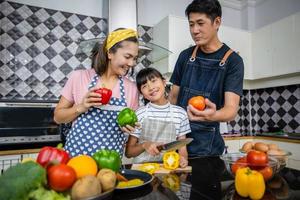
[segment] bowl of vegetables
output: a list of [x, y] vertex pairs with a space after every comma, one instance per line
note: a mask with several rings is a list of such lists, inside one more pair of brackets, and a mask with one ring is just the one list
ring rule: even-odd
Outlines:
[[236, 173], [239, 168], [249, 167], [250, 169], [255, 170], [259, 172], [263, 175], [265, 181], [266, 181], [272, 178], [279, 170], [279, 164], [276, 158], [270, 157], [266, 154], [262, 152], [256, 151], [250, 151], [246, 154], [242, 153], [231, 153], [222, 155], [221, 158], [224, 162], [227, 170], [234, 178]]

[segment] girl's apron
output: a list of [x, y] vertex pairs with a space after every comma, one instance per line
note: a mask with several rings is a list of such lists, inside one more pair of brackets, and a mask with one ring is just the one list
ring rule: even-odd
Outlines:
[[[173, 121], [173, 113], [170, 103], [169, 105], [170, 121], [169, 121], [167, 116], [165, 121], [151, 118], [148, 117], [149, 107], [149, 102], [146, 106], [145, 115], [142, 125], [142, 131], [141, 135], [139, 139], [139, 143], [142, 143], [146, 141], [159, 142], [166, 143], [171, 142], [176, 140], [176, 129], [175, 125]], [[152, 156], [145, 151], [138, 156], [133, 159], [134, 163], [138, 163], [152, 161], [161, 161], [162, 159], [162, 152], [161, 154], [156, 156]]]
[[[119, 77], [120, 85], [120, 98], [111, 97], [111, 98], [108, 104], [100, 107], [101, 108], [90, 107], [88, 111], [80, 115], [74, 122], [72, 127], [66, 139], [65, 149], [69, 152], [72, 157], [83, 154], [92, 155], [98, 150], [102, 149], [115, 150], [122, 156], [124, 147], [127, 137], [121, 130], [116, 121], [117, 116], [120, 111], [127, 106], [125, 96], [123, 79]], [[89, 89], [95, 86], [100, 76], [95, 75], [89, 85]]]
[[[224, 78], [227, 65], [227, 59], [233, 51], [229, 49], [221, 60], [196, 57], [198, 46], [196, 46], [190, 59], [186, 63], [180, 87], [180, 90], [178, 98], [178, 104], [183, 108], [187, 108], [188, 104], [188, 100], [192, 97], [200, 95], [209, 99], [216, 104], [217, 110], [222, 107], [224, 99]], [[186, 135], [194, 139], [187, 147], [188, 152], [190, 157], [206, 155], [221, 155], [224, 150], [224, 142], [219, 130], [219, 122], [198, 122], [190, 121], [191, 131], [192, 132]]]

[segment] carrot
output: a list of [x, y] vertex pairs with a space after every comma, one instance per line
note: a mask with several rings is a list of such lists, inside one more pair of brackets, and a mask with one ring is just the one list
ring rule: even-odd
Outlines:
[[124, 177], [124, 176], [117, 172], [116, 175], [118, 181], [126, 181], [127, 183], [128, 179]]

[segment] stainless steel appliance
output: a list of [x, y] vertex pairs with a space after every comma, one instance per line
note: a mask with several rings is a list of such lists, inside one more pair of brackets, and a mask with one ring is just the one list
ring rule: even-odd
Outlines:
[[61, 135], [61, 127], [54, 122], [53, 117], [55, 103], [31, 102], [33, 103], [15, 102], [0, 102], [0, 150], [15, 149], [38, 148], [47, 145], [55, 146], [60, 142], [62, 142]]

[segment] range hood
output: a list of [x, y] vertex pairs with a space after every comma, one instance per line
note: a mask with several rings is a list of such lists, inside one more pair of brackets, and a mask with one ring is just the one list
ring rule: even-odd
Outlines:
[[[108, 18], [108, 24], [109, 32], [121, 27], [124, 28], [128, 28], [137, 29], [137, 0], [104, 0], [103, 5], [104, 9], [108, 10], [107, 16]], [[145, 43], [140, 37], [139, 42], [139, 57], [147, 56], [147, 57], [151, 62], [155, 62], [168, 56], [172, 52], [162, 47], [151, 42]], [[78, 50], [77, 48], [76, 54], [83, 54], [90, 55], [93, 48], [102, 44], [105, 38], [94, 38], [86, 40], [80, 40], [78, 46]]]

